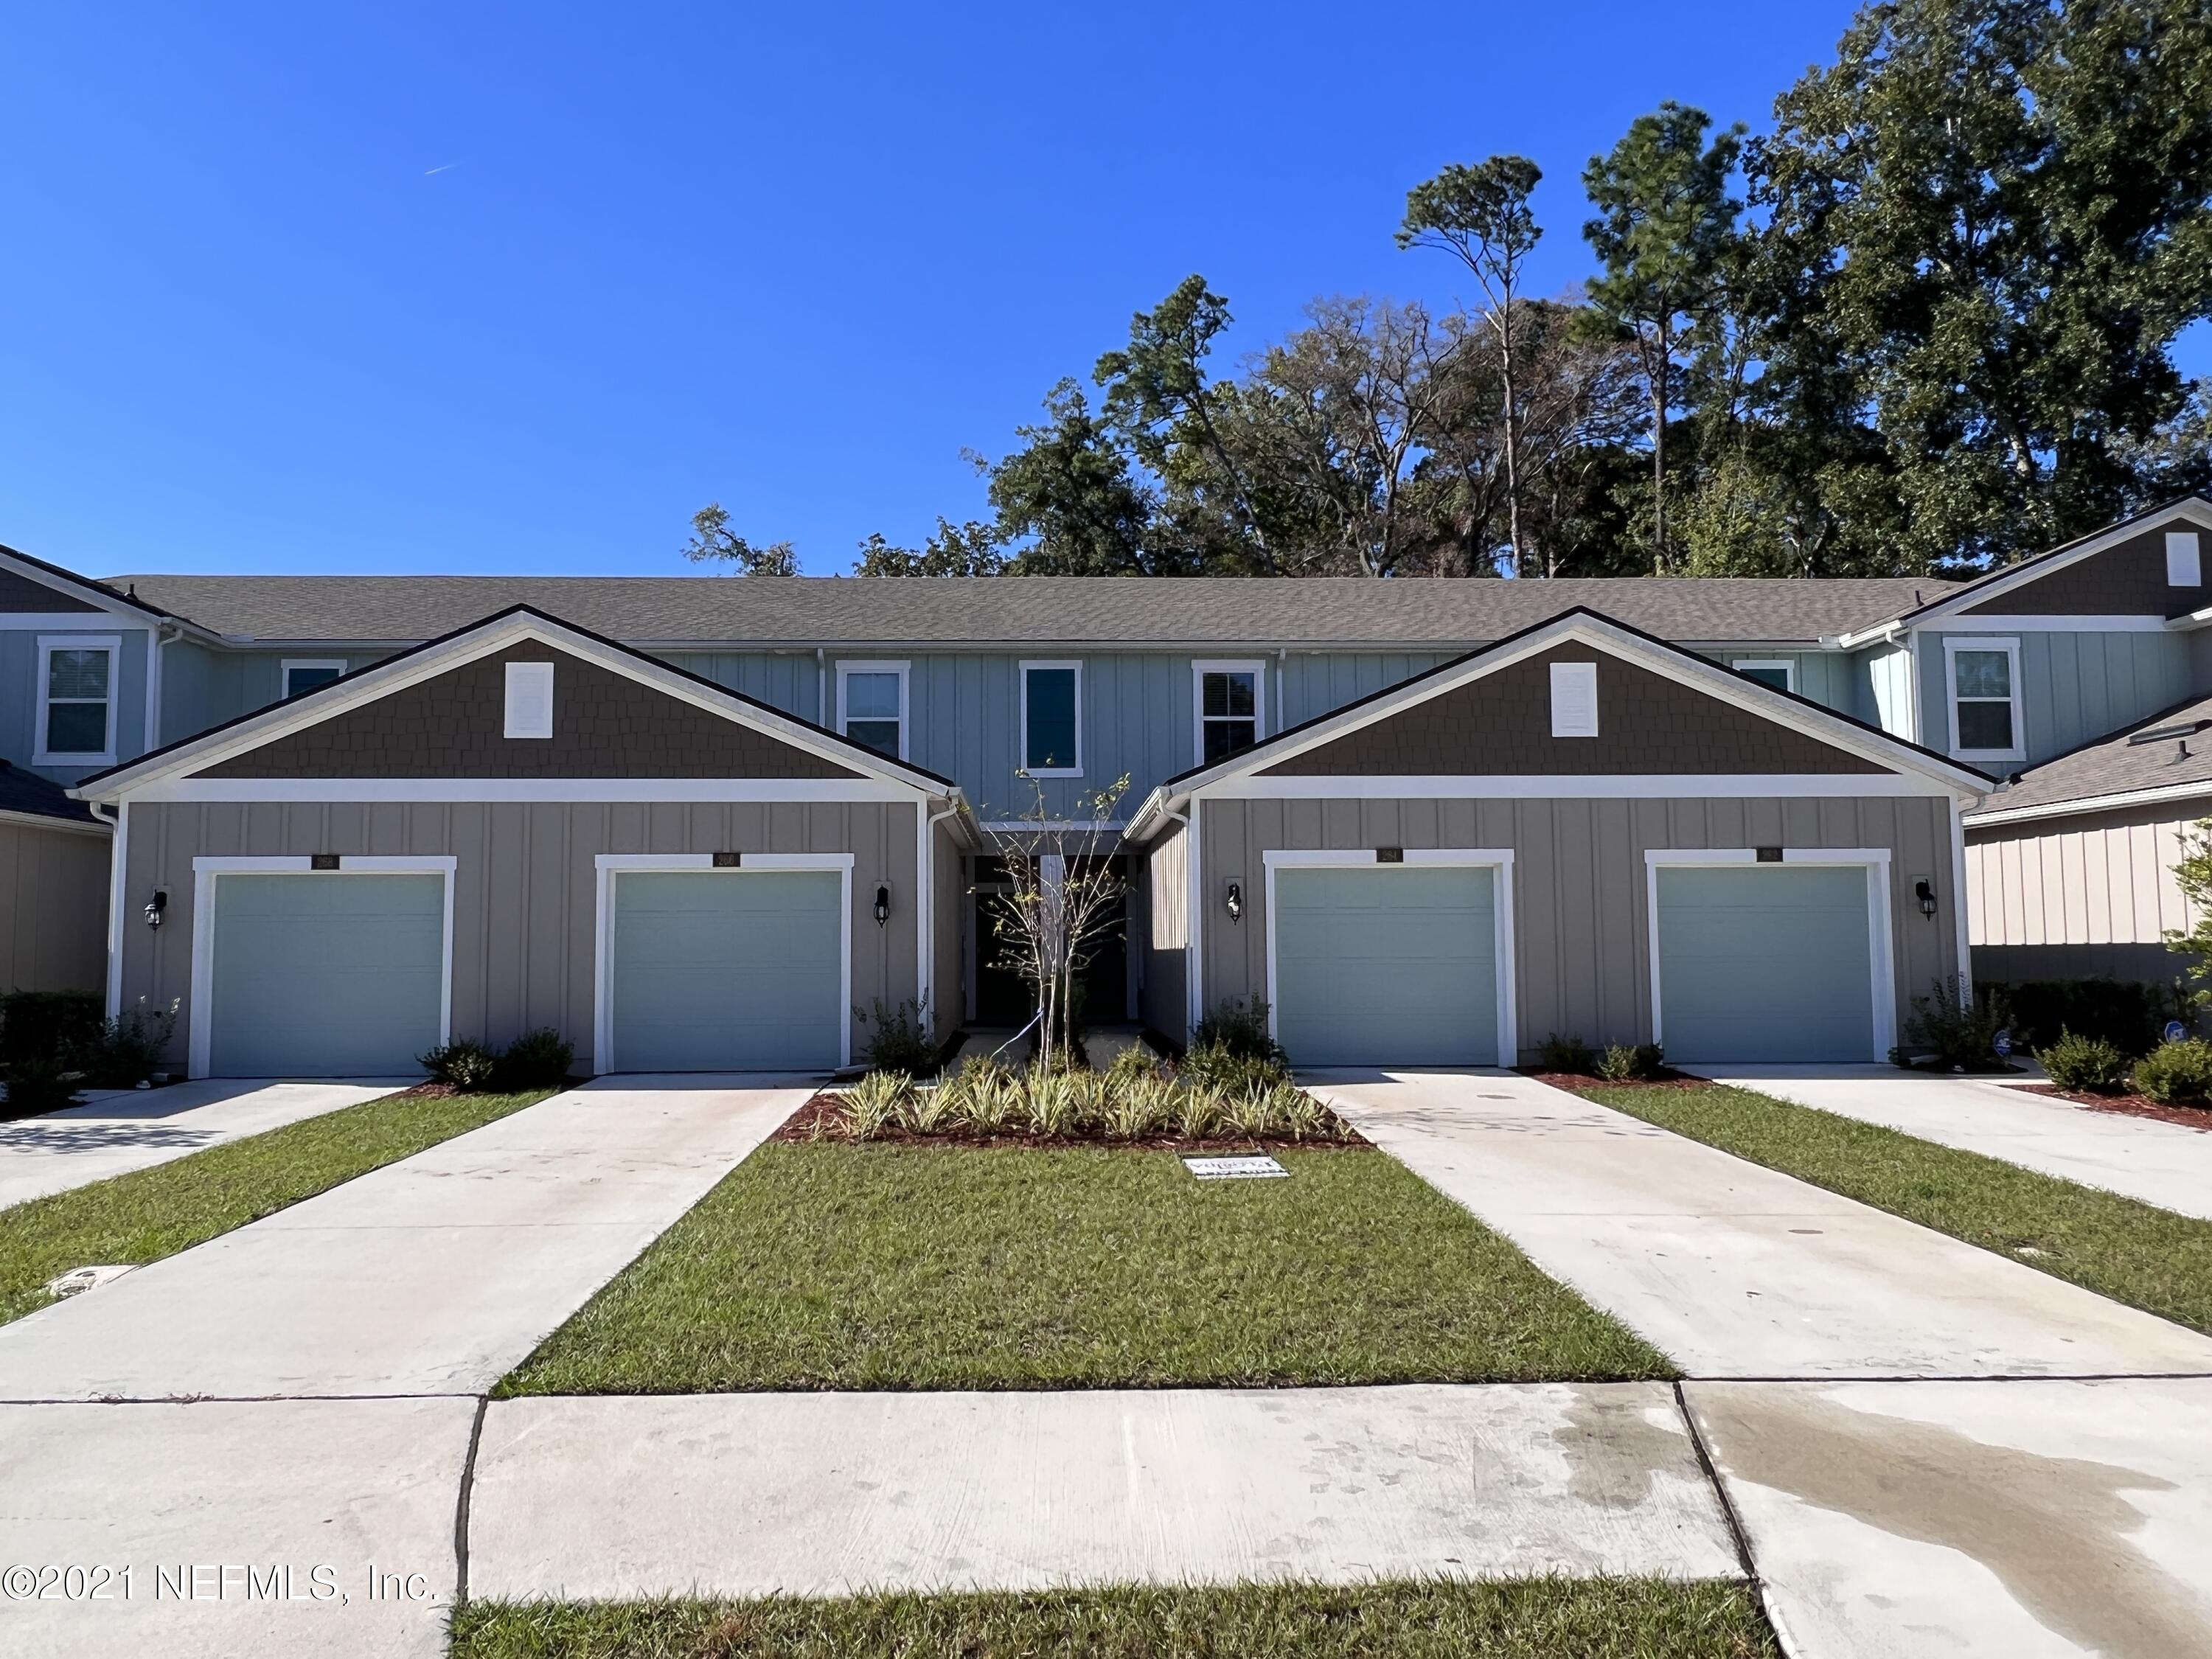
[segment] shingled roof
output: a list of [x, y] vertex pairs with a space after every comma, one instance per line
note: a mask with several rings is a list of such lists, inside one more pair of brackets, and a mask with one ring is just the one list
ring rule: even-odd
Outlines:
[[108, 579], [162, 609], [240, 640], [400, 644], [434, 638], [514, 605], [531, 605], [611, 637], [640, 644], [711, 643], [810, 647], [818, 645], [1115, 644], [1431, 644], [1466, 647], [1504, 637], [1573, 607], [1588, 606], [1666, 639], [1695, 642], [1814, 642], [1906, 611], [1955, 585], [1926, 578], [1841, 580], [1742, 578], [1441, 580], [1006, 577], [978, 579], [444, 576], [210, 576], [140, 574]]
[[100, 823], [86, 805], [70, 797], [63, 787], [23, 768], [0, 758], [0, 811], [57, 818], [82, 823]]
[[1978, 811], [1967, 814], [1967, 823], [2027, 812], [2058, 814], [2076, 805], [2087, 811], [2092, 803], [2152, 792], [2212, 795], [2212, 696], [2171, 708], [2123, 732], [2097, 740], [2021, 774], [2020, 781], [1989, 796]]

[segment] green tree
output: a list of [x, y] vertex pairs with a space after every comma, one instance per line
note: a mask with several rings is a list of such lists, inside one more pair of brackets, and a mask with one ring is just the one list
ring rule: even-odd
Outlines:
[[1777, 102], [1777, 131], [1751, 149], [1747, 167], [1787, 292], [1777, 307], [1768, 356], [1785, 381], [1803, 385], [1841, 376], [1831, 432], [1871, 429], [1893, 479], [1905, 562], [1916, 569], [2003, 560], [2104, 524], [2145, 500], [2159, 469], [2157, 434], [2184, 417], [2188, 392], [2169, 357], [2172, 338], [2212, 301], [2212, 11], [2201, 0], [1890, 0], [1858, 14], [1830, 67], [1811, 71]]
[[729, 515], [719, 502], [712, 502], [692, 515], [692, 537], [682, 550], [686, 558], [696, 562], [727, 562], [741, 575], [795, 576], [799, 572], [794, 545], [787, 540], [755, 548], [731, 528]]
[[1502, 463], [1511, 566], [1519, 574], [1526, 546], [1522, 519], [1520, 289], [1523, 263], [1542, 236], [1528, 202], [1542, 174], [1534, 161], [1517, 155], [1494, 155], [1473, 167], [1455, 164], [1411, 190], [1396, 240], [1399, 247], [1424, 246], [1443, 249], [1459, 258], [1478, 281], [1487, 300], [1484, 317], [1496, 337], [1503, 418]]
[[879, 532], [873, 532], [863, 542], [852, 574], [866, 577], [983, 577], [1001, 574], [1008, 568], [995, 524], [972, 520], [957, 526], [940, 516], [935, 531], [920, 550], [897, 547]]
[[1028, 540], [1014, 563], [1019, 574], [1111, 575], [1190, 574], [1179, 548], [1158, 546], [1155, 534], [1156, 495], [1136, 474], [1130, 454], [1115, 431], [1092, 410], [1078, 384], [1064, 379], [1047, 395], [1045, 422], [1016, 429], [1024, 445], [987, 468], [989, 496], [1002, 544]]
[[1595, 317], [1634, 343], [1649, 392], [1650, 414], [1652, 542], [1655, 569], [1668, 565], [1667, 427], [1680, 393], [1678, 359], [1694, 331], [1710, 320], [1717, 298], [1721, 268], [1743, 205], [1727, 192], [1741, 147], [1740, 125], [1705, 142], [1711, 117], [1669, 100], [1655, 113], [1638, 118], [1609, 155], [1592, 159], [1583, 177], [1585, 191], [1599, 214], [1584, 225], [1584, 235], [1604, 269], [1587, 284]]

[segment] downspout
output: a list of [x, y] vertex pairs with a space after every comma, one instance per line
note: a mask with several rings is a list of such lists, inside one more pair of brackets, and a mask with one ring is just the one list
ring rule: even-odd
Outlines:
[[147, 666], [147, 685], [141, 753], [149, 752], [161, 746], [161, 728], [163, 646], [176, 636], [158, 623], [149, 632], [149, 647]]
[[1284, 672], [1286, 665], [1287, 647], [1279, 647], [1276, 654], [1274, 682], [1274, 699], [1272, 706], [1273, 732], [1261, 733], [1262, 738], [1285, 730], [1288, 724], [1284, 717], [1281, 702]]
[[105, 994], [106, 1018], [111, 1020], [119, 1018], [122, 985], [122, 945], [127, 884], [128, 828], [127, 803], [118, 803], [112, 819], [106, 817], [100, 804], [93, 803], [89, 808], [94, 817], [111, 823], [110, 913], [107, 931], [107, 955]]
[[1186, 1042], [1194, 1032], [1203, 1011], [1201, 929], [1202, 919], [1202, 872], [1200, 844], [1200, 801], [1194, 797], [1190, 799], [1188, 815], [1167, 811], [1164, 816], [1185, 826], [1186, 854], [1185, 900], [1187, 908]]
[[[958, 815], [961, 806], [956, 802], [944, 811], [924, 817], [918, 848], [917, 873], [918, 902], [918, 981], [925, 1011], [936, 993], [933, 980], [934, 956], [933, 951], [934, 908], [933, 831], [937, 824]], [[945, 1013], [940, 1006], [930, 1018], [941, 1022]], [[955, 1024], [965, 1024], [964, 995], [961, 1020]]]
[[1962, 1004], [1973, 995], [1974, 988], [1971, 959], [1970, 925], [1963, 820], [1966, 804], [1954, 794], [1951, 802], [1952, 880], [1954, 890], [1955, 947]]
[[1911, 712], [1911, 730], [1907, 735], [1908, 740], [1932, 748], [1924, 737], [1925, 726], [1923, 710], [1922, 663], [1919, 644], [1920, 629], [1906, 629], [1905, 635], [1909, 691], [1908, 706]]
[[817, 668], [817, 724], [825, 729], [832, 729], [826, 696], [826, 658], [823, 647], [817, 646], [815, 649]]

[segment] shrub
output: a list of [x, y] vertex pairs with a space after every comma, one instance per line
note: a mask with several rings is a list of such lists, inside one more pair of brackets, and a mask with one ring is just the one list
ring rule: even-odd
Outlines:
[[2212, 1098], [2212, 1043], [2197, 1038], [2187, 1038], [2156, 1047], [2133, 1068], [2136, 1088], [2147, 1097], [2160, 1103], [2201, 1104]]
[[1221, 1090], [1207, 1085], [1194, 1084], [1179, 1091], [1176, 1126], [1178, 1134], [1190, 1139], [1207, 1139], [1220, 1133], [1226, 1115], [1227, 1102]]
[[844, 1101], [852, 1133], [860, 1139], [876, 1139], [897, 1121], [912, 1085], [910, 1079], [902, 1072], [880, 1071], [870, 1073], [845, 1094]]
[[499, 1059], [484, 1045], [465, 1038], [437, 1047], [418, 1057], [418, 1061], [429, 1074], [431, 1080], [465, 1093], [484, 1092], [493, 1086]]
[[879, 998], [874, 1000], [868, 1012], [854, 1007], [854, 1017], [872, 1028], [865, 1046], [870, 1068], [919, 1076], [932, 1069], [938, 1052], [929, 1036], [926, 997], [889, 1006]]
[[1663, 1051], [1660, 1045], [1646, 1043], [1632, 1046], [1610, 1045], [1597, 1060], [1597, 1075], [1609, 1081], [1648, 1081], [1656, 1079], [1664, 1069]]
[[1220, 1042], [1192, 1047], [1177, 1068], [1184, 1079], [1192, 1086], [1211, 1086], [1229, 1093], [1290, 1082], [1289, 1069], [1279, 1053], [1270, 1055], [1241, 1053]]
[[522, 1035], [499, 1056], [495, 1067], [498, 1089], [509, 1092], [559, 1087], [566, 1083], [574, 1066], [574, 1047], [555, 1030], [545, 1026]]
[[1255, 998], [1248, 1003], [1242, 998], [1224, 1002], [1199, 1021], [1192, 1035], [1191, 1048], [1220, 1049], [1240, 1059], [1255, 1059], [1273, 1061], [1287, 1073], [1287, 1056], [1269, 1032], [1268, 1006], [1264, 1000]]
[[143, 996], [136, 1008], [112, 1020], [101, 1020], [72, 1058], [90, 1087], [131, 1088], [149, 1080], [161, 1063], [175, 1027], [180, 1003], [173, 1000], [166, 1010], [149, 1012]]
[[1968, 991], [1963, 975], [1934, 981], [1929, 996], [1912, 998], [1912, 1013], [1905, 1024], [1907, 1042], [1932, 1050], [1936, 1065], [1945, 1069], [1990, 1070], [1999, 1065], [1993, 1048], [1996, 1033], [2006, 1026], [2009, 1005], [2000, 988], [1984, 986], [1978, 995]]
[[2101, 1036], [2078, 1036], [2063, 1029], [2059, 1039], [2038, 1051], [2037, 1057], [2053, 1083], [2062, 1089], [2100, 1093], [2118, 1092], [2126, 1083], [2129, 1071], [2128, 1058], [2115, 1043]]
[[62, 1062], [51, 1059], [31, 1058], [16, 1060], [8, 1067], [5, 1103], [10, 1116], [25, 1116], [62, 1109], [77, 1103], [81, 1073], [63, 1069]]
[[1106, 1131], [1110, 1138], [1129, 1140], [1146, 1139], [1167, 1133], [1173, 1126], [1176, 1112], [1176, 1091], [1172, 1085], [1157, 1074], [1115, 1079], [1111, 1072], [1108, 1075], [1113, 1085], [1103, 1115]]
[[1118, 1084], [1158, 1079], [1163, 1075], [1159, 1059], [1141, 1041], [1117, 1054], [1105, 1074]]
[[100, 993], [73, 991], [12, 991], [0, 996], [0, 1062], [11, 1067], [22, 1060], [58, 1062], [83, 1051], [97, 1040], [103, 1024], [104, 997]]
[[1578, 1035], [1563, 1036], [1557, 1033], [1551, 1033], [1537, 1046], [1538, 1068], [1545, 1072], [1586, 1075], [1591, 1074], [1598, 1061], [1597, 1053]]
[[2147, 1054], [2161, 1039], [2162, 1028], [2169, 1019], [2186, 1017], [2185, 1000], [2169, 985], [2125, 981], [2100, 976], [2062, 981], [2029, 981], [2005, 988], [2016, 1044], [2036, 1052], [2057, 1043], [2063, 1033], [2106, 1041], [2130, 1057]]
[[1029, 1125], [1038, 1135], [1048, 1138], [1073, 1135], [1082, 1127], [1086, 1100], [1078, 1084], [1078, 1073], [1054, 1071], [1041, 1066], [1032, 1070], [1025, 1079]]

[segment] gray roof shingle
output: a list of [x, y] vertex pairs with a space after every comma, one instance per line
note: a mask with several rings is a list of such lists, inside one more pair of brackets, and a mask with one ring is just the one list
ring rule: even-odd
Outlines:
[[23, 768], [0, 758], [0, 811], [64, 819], [79, 823], [98, 823], [88, 805], [70, 797], [63, 787]]
[[[2212, 696], [2167, 709], [2134, 726], [2023, 772], [2019, 781], [1987, 796], [1978, 812], [1997, 814], [2149, 790], [2200, 786], [2212, 795]], [[2146, 732], [2191, 726], [2202, 721], [2207, 728], [2203, 732], [2135, 744], [2130, 738]]]
[[410, 642], [439, 636], [519, 603], [623, 641], [793, 646], [1093, 643], [1303, 645], [1387, 643], [1471, 646], [1506, 636], [1578, 605], [1662, 637], [1682, 641], [1808, 642], [1882, 621], [1955, 586], [1933, 579], [1625, 578], [1551, 580], [1012, 577], [973, 579], [454, 576], [215, 576], [140, 574], [109, 579], [172, 614], [228, 635], [270, 641]]

